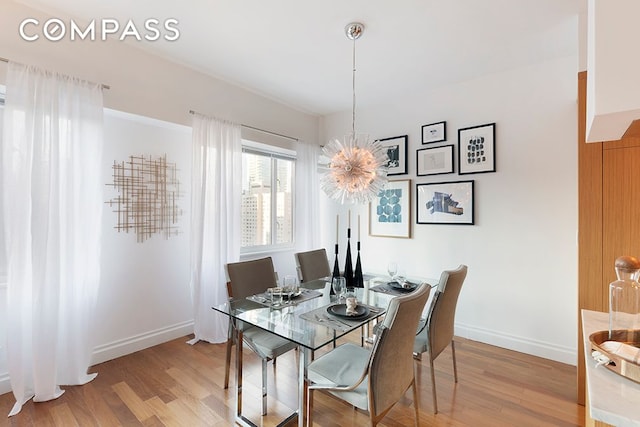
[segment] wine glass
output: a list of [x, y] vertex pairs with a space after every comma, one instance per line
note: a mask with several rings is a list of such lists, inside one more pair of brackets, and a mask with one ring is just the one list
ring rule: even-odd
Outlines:
[[287, 297], [288, 303], [292, 303], [293, 297], [297, 296], [298, 288], [299, 290], [298, 284], [298, 280], [296, 276], [290, 275], [286, 275], [283, 280], [283, 292]]
[[398, 270], [397, 263], [395, 262], [389, 262], [387, 268], [388, 273], [392, 280], [394, 280], [396, 276]]
[[333, 279], [332, 287], [338, 301], [340, 301], [345, 290], [346, 286], [346, 279], [343, 277], [337, 277]]

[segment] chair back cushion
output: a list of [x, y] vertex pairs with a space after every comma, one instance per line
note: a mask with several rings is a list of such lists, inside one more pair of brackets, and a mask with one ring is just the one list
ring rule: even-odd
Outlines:
[[455, 314], [458, 298], [463, 284], [467, 274], [467, 266], [461, 264], [457, 269], [453, 270], [443, 271], [438, 286], [437, 293], [434, 297], [434, 301], [427, 319], [428, 324], [427, 329], [429, 337], [430, 350], [430, 356], [433, 360], [451, 343], [454, 333], [454, 326]]
[[416, 328], [431, 289], [428, 284], [422, 284], [419, 288], [409, 294], [393, 298], [390, 302], [383, 322], [382, 331], [374, 347], [369, 369], [369, 387], [371, 399], [369, 410], [376, 415], [384, 412], [402, 397], [414, 379], [414, 365], [412, 352]]
[[325, 248], [305, 252], [301, 252], [294, 254], [298, 271], [299, 278], [302, 282], [306, 282], [324, 277], [330, 276], [331, 272]]
[[229, 280], [230, 290], [231, 296], [235, 298], [244, 298], [248, 296], [263, 292], [268, 288], [277, 286], [275, 273], [271, 257], [262, 258], [260, 259], [226, 264], [227, 273]]

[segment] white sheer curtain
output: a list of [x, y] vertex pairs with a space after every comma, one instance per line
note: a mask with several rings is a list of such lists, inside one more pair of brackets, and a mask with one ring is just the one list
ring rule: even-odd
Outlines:
[[192, 344], [202, 340], [214, 343], [224, 342], [227, 338], [228, 320], [226, 316], [216, 313], [211, 307], [225, 302], [227, 298], [225, 263], [239, 261], [241, 241], [241, 198], [242, 186], [241, 130], [239, 125], [194, 114], [193, 127], [191, 248], [191, 286], [194, 306], [195, 338], [188, 343]]
[[33, 397], [34, 401], [45, 401], [57, 398], [64, 392], [59, 385], [79, 385], [92, 380], [96, 374], [87, 374], [93, 345], [90, 332], [100, 277], [99, 263], [101, 218], [103, 206], [101, 176], [103, 102], [101, 86], [19, 64], [9, 63], [7, 76], [2, 159], [4, 209], [8, 264], [8, 319], [7, 338], [9, 375], [16, 403], [9, 415], [17, 414], [24, 403]]
[[296, 225], [296, 249], [299, 251], [314, 249], [318, 248], [320, 244], [320, 238], [319, 231], [320, 227], [319, 204], [320, 187], [319, 182], [320, 178], [318, 174], [318, 162], [320, 147], [314, 144], [302, 141], [298, 141], [296, 145], [295, 217]]

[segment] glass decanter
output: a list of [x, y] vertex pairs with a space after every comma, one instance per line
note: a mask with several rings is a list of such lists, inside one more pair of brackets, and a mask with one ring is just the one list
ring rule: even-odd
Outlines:
[[609, 339], [612, 340], [631, 344], [635, 341], [634, 336], [634, 330], [640, 329], [640, 284], [638, 280], [640, 272], [640, 260], [631, 256], [621, 256], [616, 259], [615, 266], [617, 280], [609, 284]]

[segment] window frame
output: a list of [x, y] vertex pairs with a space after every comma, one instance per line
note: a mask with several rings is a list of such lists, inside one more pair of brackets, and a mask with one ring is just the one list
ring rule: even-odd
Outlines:
[[272, 191], [270, 199], [271, 235], [271, 243], [264, 245], [241, 246], [240, 251], [241, 256], [247, 255], [289, 251], [295, 248], [296, 224], [295, 214], [296, 210], [295, 183], [296, 185], [296, 152], [292, 150], [287, 149], [243, 138], [242, 141], [242, 154], [246, 153], [264, 156], [269, 158], [271, 171], [270, 176], [271, 181], [270, 184], [272, 189], [277, 189], [277, 168], [276, 164], [277, 160], [284, 160], [292, 162], [291, 186], [291, 204], [292, 226], [291, 241], [284, 243], [274, 243], [277, 237], [277, 200], [277, 191]]

